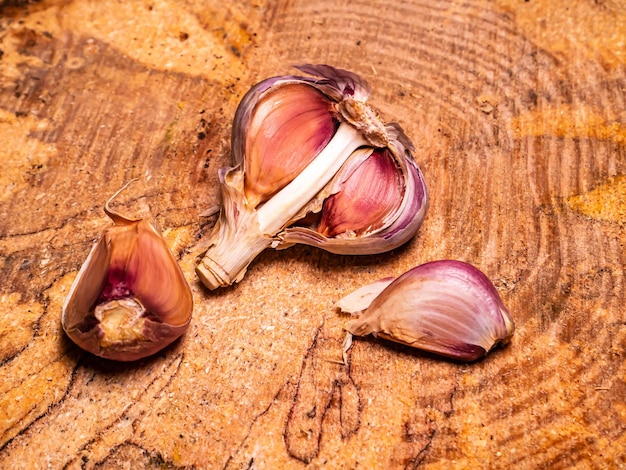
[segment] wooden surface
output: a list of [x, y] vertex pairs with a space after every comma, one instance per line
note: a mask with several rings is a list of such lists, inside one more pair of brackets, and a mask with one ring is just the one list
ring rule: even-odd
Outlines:
[[[2, 1], [0, 10], [0, 468], [365, 468], [626, 468], [626, 309], [624, 302], [626, 179], [626, 3], [622, 0], [425, 0], [136, 1], [90, 0]], [[412, 139], [431, 194], [431, 208], [417, 237], [403, 248], [378, 257], [342, 257], [305, 247], [263, 252], [238, 286], [211, 293], [199, 285], [192, 268], [215, 219], [200, 214], [219, 203], [216, 170], [229, 162], [229, 129], [238, 100], [251, 85], [271, 75], [293, 73], [292, 63], [326, 63], [358, 72], [374, 87], [370, 101], [389, 120], [397, 120]], [[60, 323], [62, 301], [99, 232], [108, 224], [102, 208], [108, 197], [127, 180], [139, 178], [116, 202], [117, 209], [157, 220], [192, 286], [196, 306], [189, 334], [156, 357], [126, 365], [104, 361], [80, 351], [63, 334]], [[442, 257], [472, 262], [493, 279], [518, 326], [511, 345], [472, 365], [458, 364], [371, 339], [355, 340], [348, 367], [338, 363], [345, 319], [333, 303], [360, 285]]]

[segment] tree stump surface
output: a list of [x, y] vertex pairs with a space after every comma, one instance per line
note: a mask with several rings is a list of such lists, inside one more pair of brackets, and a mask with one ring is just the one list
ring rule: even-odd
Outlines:
[[[475, 0], [366, 0], [140, 1], [84, 0], [0, 1], [0, 453], [0, 468], [329, 468], [626, 468], [626, 318], [624, 269], [626, 233], [626, 3], [622, 0]], [[262, 253], [238, 285], [213, 292], [201, 287], [194, 272], [195, 262], [216, 219], [203, 213], [220, 203], [217, 170], [230, 163], [230, 129], [236, 106], [247, 89], [267, 76], [293, 74], [292, 64], [325, 63], [357, 72], [373, 86], [370, 101], [387, 121], [398, 121], [415, 144], [415, 157], [425, 176], [432, 203], [419, 234], [403, 248], [377, 256], [337, 256], [306, 246]], [[157, 221], [192, 287], [195, 305], [192, 327], [184, 337], [154, 357], [127, 365], [103, 360], [79, 350], [63, 333], [60, 321], [63, 300], [97, 236], [109, 223], [102, 209], [108, 198], [131, 178], [139, 178], [114, 203], [119, 211]], [[511, 344], [472, 364], [455, 363], [373, 338], [355, 339], [347, 366], [340, 363], [346, 318], [334, 304], [353, 289], [429, 261], [447, 258], [471, 262], [492, 279], [518, 326]]]

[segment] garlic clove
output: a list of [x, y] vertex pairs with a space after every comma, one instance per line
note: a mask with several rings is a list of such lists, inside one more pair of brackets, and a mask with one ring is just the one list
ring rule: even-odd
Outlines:
[[[412, 158], [412, 144], [396, 123], [384, 124], [375, 110], [365, 103], [370, 91], [367, 83], [353, 73], [324, 65], [305, 65], [297, 68], [316, 77], [274, 77], [258, 83], [244, 96], [235, 115], [232, 137], [233, 166], [219, 171], [223, 208], [208, 242], [209, 248], [195, 270], [202, 282], [211, 289], [232, 284], [242, 279], [250, 262], [267, 247], [285, 248], [296, 243], [310, 244], [338, 254], [370, 254], [388, 251], [401, 245], [413, 237], [424, 219], [428, 204], [428, 197], [422, 174]], [[382, 192], [373, 199], [362, 178], [376, 178], [375, 187]]]
[[388, 150], [382, 149], [375, 149], [368, 158], [360, 160], [358, 164], [342, 183], [340, 191], [330, 196], [324, 201], [321, 218], [317, 231], [328, 239], [337, 236], [355, 237], [376, 230], [385, 225], [387, 215], [396, 211], [402, 200], [404, 189], [404, 183], [396, 165]]
[[114, 226], [106, 228], [88, 256], [73, 284], [63, 306], [62, 325], [68, 336], [80, 347], [101, 357], [122, 361], [130, 361], [146, 357], [160, 350], [182, 335], [187, 329], [190, 323], [193, 306], [191, 291], [180, 268], [161, 235], [147, 221], [129, 219], [108, 208], [111, 199], [105, 207], [105, 211], [114, 222]]
[[254, 207], [268, 199], [294, 179], [320, 152], [328, 143], [334, 134], [338, 123], [333, 117], [331, 101], [313, 87], [301, 83], [293, 82], [269, 90], [254, 110], [246, 135], [246, 148], [250, 150], [245, 154], [245, 195], [250, 206]]
[[[387, 205], [386, 210], [379, 211], [379, 224], [371, 223], [368, 210], [360, 203], [358, 194], [343, 199], [347, 212], [353, 211], [354, 222], [359, 221], [358, 212], [361, 211], [361, 224], [356, 223], [351, 227], [344, 223], [343, 232], [329, 237], [320, 232], [320, 225], [302, 225], [297, 222], [278, 234], [279, 241], [274, 246], [279, 249], [286, 248], [295, 244], [304, 244], [318, 247], [335, 254], [377, 254], [397, 248], [410, 240], [415, 234], [423, 222], [429, 205], [429, 198], [423, 175], [411, 156], [410, 143], [402, 133], [401, 140], [392, 140], [388, 149], [392, 152], [384, 155], [393, 155], [396, 168], [396, 177], [402, 182], [397, 186], [390, 185], [400, 199], [400, 203]], [[351, 180], [354, 185], [360, 186], [359, 191], [371, 200], [367, 191], [373, 184], [371, 180], [351, 177], [351, 171], [359, 166], [365, 150], [359, 149], [340, 172], [336, 186], [330, 190], [333, 195], [341, 192], [344, 179]], [[391, 134], [397, 131], [396, 125], [388, 125]], [[364, 220], [370, 221], [369, 225], [361, 225]], [[314, 206], [308, 206], [308, 210], [315, 211]], [[371, 154], [373, 149], [369, 149], [365, 155]], [[384, 208], [379, 203], [378, 208]], [[346, 208], [351, 205], [353, 209]]]
[[[412, 269], [393, 281], [365, 307], [362, 316], [345, 324], [349, 335], [364, 336], [370, 334], [427, 351], [463, 361], [472, 361], [484, 356], [498, 344], [508, 344], [514, 332], [514, 322], [494, 286], [482, 272], [470, 264], [451, 260], [429, 262]], [[368, 302], [361, 302], [359, 306], [364, 307]], [[350, 301], [342, 303], [351, 305]]]

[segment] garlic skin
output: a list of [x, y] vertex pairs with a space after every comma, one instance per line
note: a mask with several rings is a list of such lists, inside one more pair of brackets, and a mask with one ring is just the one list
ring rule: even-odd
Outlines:
[[153, 226], [144, 220], [129, 219], [110, 209], [109, 204], [125, 186], [105, 204], [105, 212], [115, 224], [105, 229], [91, 251], [73, 283], [63, 307], [62, 326], [68, 337], [83, 349], [98, 356], [119, 361], [133, 361], [156, 353], [185, 333], [190, 323], [193, 307], [192, 294], [181, 270], [161, 235]]
[[337, 254], [374, 254], [391, 250], [405, 243], [414, 236], [424, 219], [428, 206], [428, 195], [422, 174], [411, 154], [413, 146], [398, 124], [382, 122], [376, 111], [365, 103], [370, 91], [367, 83], [356, 74], [324, 65], [301, 65], [298, 69], [315, 77], [295, 76], [273, 77], [258, 83], [243, 97], [235, 115], [231, 141], [233, 166], [219, 170], [222, 201], [222, 210], [208, 242], [209, 248], [195, 270], [204, 285], [211, 289], [230, 285], [242, 279], [250, 262], [267, 247], [282, 249], [298, 243], [315, 246]]
[[474, 361], [484, 356], [498, 344], [508, 344], [515, 330], [513, 320], [492, 283], [479, 269], [467, 263], [451, 260], [441, 260], [424, 264], [412, 269], [395, 279], [386, 279], [360, 289], [339, 301], [338, 306], [342, 311], [355, 314], [364, 309], [363, 315], [345, 324], [348, 334], [344, 350], [344, 357], [351, 344], [352, 335], [364, 336], [369, 334], [458, 360], [465, 361]]

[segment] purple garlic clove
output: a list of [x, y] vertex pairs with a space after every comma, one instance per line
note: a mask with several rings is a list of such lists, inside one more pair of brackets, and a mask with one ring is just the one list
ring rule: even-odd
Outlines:
[[149, 356], [164, 348], [186, 332], [190, 323], [193, 307], [192, 294], [181, 270], [160, 234], [146, 220], [131, 220], [111, 210], [108, 205], [119, 192], [105, 205], [105, 211], [115, 224], [105, 229], [88, 256], [73, 284], [63, 306], [62, 325], [67, 335], [81, 348], [101, 357], [122, 361], [131, 361]]
[[351, 335], [359, 336], [372, 335], [459, 360], [472, 361], [484, 356], [498, 344], [508, 344], [515, 329], [513, 320], [492, 283], [480, 270], [464, 262], [449, 260], [442, 260], [427, 263], [412, 269], [392, 281], [388, 279], [362, 288], [341, 300], [338, 305], [341, 310], [350, 313], [364, 312], [359, 318], [349, 321], [346, 326], [349, 336], [346, 346], [346, 352], [350, 345]]

